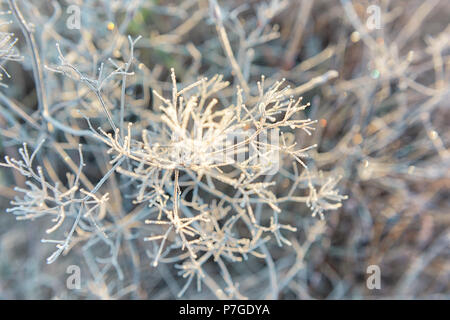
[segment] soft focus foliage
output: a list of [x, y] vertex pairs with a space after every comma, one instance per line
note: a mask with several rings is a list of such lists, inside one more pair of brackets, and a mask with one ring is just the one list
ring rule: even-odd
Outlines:
[[[4, 159], [0, 166], [0, 203], [5, 213], [0, 216], [0, 298], [139, 299], [189, 298], [206, 299], [293, 299], [399, 297], [448, 297], [449, 197], [449, 78], [450, 28], [445, 24], [450, 11], [448, 1], [378, 1], [382, 27], [373, 29], [368, 22], [370, 1], [261, 0], [257, 1], [186, 0], [182, 1], [106, 0], [29, 1], [3, 0], [0, 30], [0, 151]], [[382, 290], [370, 291], [366, 286], [366, 270], [369, 265], [381, 266]], [[66, 269], [70, 264], [81, 267], [81, 289], [71, 290], [66, 287]]]

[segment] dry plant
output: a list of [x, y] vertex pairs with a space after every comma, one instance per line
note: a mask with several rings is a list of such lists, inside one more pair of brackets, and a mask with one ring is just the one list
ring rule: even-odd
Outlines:
[[[290, 0], [241, 1], [195, 0], [180, 1], [101, 0], [30, 3], [26, 1], [7, 0], [1, 18], [13, 21], [0, 25], [0, 67], [5, 79], [0, 97], [1, 166], [12, 170], [1, 170], [1, 196], [11, 200], [6, 211], [18, 220], [34, 221], [21, 229], [9, 221], [10, 230], [0, 237], [0, 266], [22, 260], [36, 266], [33, 272], [24, 270], [23, 285], [1, 280], [14, 278], [10, 273], [0, 274], [0, 297], [136, 299], [150, 298], [291, 299], [373, 297], [448, 297], [448, 231], [449, 158], [446, 102], [449, 92], [449, 27], [428, 20], [441, 21], [450, 10], [445, 1], [380, 1], [374, 4], [381, 10], [382, 28], [370, 28], [366, 10], [373, 2]], [[365, 286], [366, 267], [374, 263], [382, 269], [383, 289], [375, 294]], [[66, 289], [67, 265], [81, 267], [81, 290]], [[32, 245], [32, 252], [13, 259], [14, 246], [26, 229], [30, 234], [24, 245]], [[79, 9], [79, 24], [70, 25]]]

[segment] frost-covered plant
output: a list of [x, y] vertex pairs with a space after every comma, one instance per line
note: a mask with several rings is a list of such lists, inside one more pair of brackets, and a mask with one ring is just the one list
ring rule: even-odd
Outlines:
[[[45, 231], [56, 236], [51, 239], [43, 238], [42, 242], [55, 244], [57, 248], [46, 260], [51, 263], [80, 243], [84, 243], [85, 254], [94, 254], [92, 247], [109, 248], [109, 257], [88, 262], [95, 279], [99, 280], [102, 272], [95, 266], [101, 261], [114, 268], [120, 281], [125, 277], [119, 261], [123, 255], [120, 248], [120, 239], [133, 237], [131, 229], [138, 225], [138, 234], [147, 244], [145, 250], [155, 268], [161, 263], [174, 263], [181, 276], [188, 279], [178, 295], [182, 296], [196, 276], [199, 290], [203, 282], [220, 298], [244, 298], [229, 275], [229, 264], [247, 260], [250, 255], [271, 262], [271, 257], [265, 245], [274, 238], [279, 246], [291, 244], [286, 233], [298, 230], [295, 226], [283, 223], [283, 208], [292, 203], [304, 203], [323, 219], [324, 211], [338, 209], [345, 196], [339, 195], [332, 175], [326, 181], [309, 171], [304, 158], [315, 145], [302, 146], [291, 138], [299, 129], [309, 136], [317, 121], [302, 117], [309, 104], [301, 104], [302, 99], [293, 99], [291, 88], [282, 81], [268, 82], [263, 75], [256, 86], [250, 85], [232, 52], [218, 5], [213, 1], [210, 6], [218, 33], [238, 82], [233, 97], [223, 93], [230, 85], [222, 75], [203, 77], [182, 87], [177, 81], [174, 69], [170, 70], [171, 94], [167, 99], [165, 93], [155, 89], [150, 92], [161, 102], [153, 111], [138, 116], [132, 121], [125, 121], [131, 110], [127, 98], [128, 79], [135, 75], [136, 47], [141, 37], [133, 39], [128, 35], [128, 60], [104, 56], [94, 78], [85, 67], [80, 68], [73, 52], [56, 42], [57, 61], [45, 64], [45, 70], [64, 76], [61, 81], [83, 93], [73, 100], [61, 101], [51, 107], [46, 97], [47, 93], [33, 33], [15, 1], [10, 2], [32, 47], [35, 70], [39, 75], [35, 78], [44, 88], [38, 95], [41, 117], [32, 120], [39, 124], [41, 141], [30, 156], [27, 142], [19, 151], [22, 161], [7, 156], [2, 166], [11, 167], [27, 178], [25, 186], [14, 189], [24, 195], [13, 200], [9, 210], [22, 220], [49, 216], [54, 224]], [[104, 174], [94, 185], [86, 172], [90, 165], [82, 154], [92, 147], [105, 151], [107, 165], [101, 169]], [[45, 155], [37, 156], [45, 147], [55, 146], [71, 169], [64, 182]], [[226, 290], [217, 290], [220, 286], [208, 277], [204, 265], [215, 263], [222, 273]], [[274, 188], [280, 179], [279, 166], [291, 166], [294, 171], [286, 180], [284, 193]], [[117, 182], [115, 193], [121, 200], [113, 205], [109, 201], [113, 192], [99, 192], [114, 177]], [[71, 146], [78, 141], [78, 164], [69, 158], [61, 144]], [[59, 110], [69, 103], [84, 105], [61, 117]], [[266, 7], [260, 15], [269, 20], [274, 8]], [[64, 141], [54, 136], [58, 131], [65, 135]], [[120, 94], [116, 104], [113, 100], [116, 89]], [[44, 166], [35, 164], [38, 157]]]
[[[10, 0], [6, 4], [16, 23], [1, 26], [13, 30], [23, 41], [16, 41], [11, 31], [0, 34], [1, 67], [7, 60], [18, 74], [0, 94], [0, 126], [5, 168], [2, 195], [12, 199], [8, 211], [19, 220], [33, 220], [33, 237], [44, 243], [33, 247], [36, 261], [47, 259], [48, 265], [40, 269], [52, 296], [95, 298], [293, 298], [358, 297], [368, 294], [364, 282], [357, 282], [367, 265], [379, 263], [391, 266], [384, 271], [400, 281], [398, 287], [384, 285], [389, 295], [404, 294], [414, 281], [445, 248], [447, 225], [441, 222], [436, 240], [430, 236], [434, 221], [444, 221], [441, 191], [448, 173], [448, 134], [442, 131], [445, 114], [443, 104], [448, 94], [448, 29], [430, 37], [421, 27], [426, 16], [444, 7], [438, 0], [409, 6], [407, 12], [393, 4], [382, 4], [383, 29], [370, 31], [364, 23], [365, 4], [352, 2], [260, 0], [256, 1], [185, 0], [173, 5], [169, 1], [115, 0], [30, 2]], [[404, 277], [396, 271], [396, 257], [422, 256], [425, 252], [407, 240], [417, 219], [423, 226], [423, 243], [432, 242], [430, 253], [411, 265]], [[65, 263], [83, 266], [82, 289], [73, 293], [57, 286], [64, 281]], [[67, 28], [68, 5], [79, 6], [81, 17], [80, 30]], [[420, 180], [429, 179], [435, 197], [420, 189]], [[20, 67], [18, 62], [17, 46], [26, 57]], [[405, 249], [403, 256], [391, 242]], [[404, 21], [413, 11], [416, 19]]]
[[[5, 74], [9, 78], [11, 77], [4, 66], [8, 61], [21, 61], [22, 57], [19, 53], [15, 46], [15, 45], [18, 40], [17, 38], [14, 38], [14, 34], [10, 32], [0, 31], [0, 81], [2, 81]], [[12, 21], [7, 22], [0, 22], [0, 30], [6, 26], [12, 23]], [[0, 16], [10, 13], [8, 12], [0, 12]], [[4, 84], [0, 82], [0, 85], [5, 86]]]
[[[268, 136], [270, 131], [302, 129], [309, 135], [315, 122], [309, 119], [294, 119], [307, 105], [300, 105], [301, 99], [285, 99], [285, 93], [290, 87], [281, 88], [283, 81], [277, 82], [268, 89], [264, 89], [264, 76], [258, 84], [259, 95], [253, 104], [247, 105], [240, 89], [237, 89], [236, 105], [219, 106], [219, 100], [212, 97], [229, 85], [218, 75], [209, 80], [204, 78], [178, 91], [175, 74], [172, 69], [172, 99], [167, 99], [154, 92], [164, 104], [148, 129], [135, 130], [131, 121], [125, 133], [119, 130], [111, 116], [106, 115], [115, 130], [114, 134], [94, 129], [86, 117], [90, 130], [84, 133], [107, 146], [113, 166], [92, 191], [86, 191], [80, 187], [80, 175], [84, 165], [81, 143], [79, 149], [79, 167], [75, 176], [69, 176], [67, 188], [47, 183], [42, 167], [33, 170], [33, 160], [45, 141], [29, 156], [26, 144], [20, 151], [23, 161], [6, 158], [5, 166], [12, 167], [31, 180], [27, 181], [28, 189], [17, 188], [25, 197], [11, 202], [14, 207], [9, 210], [23, 219], [33, 219], [46, 215], [54, 216], [55, 225], [46, 231], [50, 234], [62, 225], [67, 216], [75, 221], [65, 232], [66, 240], [41, 240], [57, 244], [57, 250], [46, 261], [51, 264], [63, 252], [67, 252], [79, 238], [98, 238], [109, 244], [109, 232], [117, 232], [112, 226], [105, 228], [103, 224], [107, 211], [108, 194], [98, 198], [95, 193], [114, 171], [127, 178], [123, 196], [132, 199], [133, 204], [144, 204], [150, 209], [145, 223], [151, 225], [150, 234], [145, 240], [160, 243], [148, 252], [155, 268], [160, 261], [179, 262], [180, 274], [189, 279], [179, 295], [185, 291], [193, 278], [197, 275], [199, 285], [205, 276], [201, 268], [210, 258], [217, 262], [223, 274], [229, 274], [222, 259], [234, 262], [242, 261], [250, 254], [260, 258], [267, 258], [260, 248], [273, 234], [279, 245], [292, 245], [281, 232], [297, 230], [293, 226], [279, 223], [279, 216], [282, 212], [281, 205], [290, 202], [306, 204], [323, 218], [323, 211], [338, 209], [345, 197], [337, 193], [332, 177], [321, 185], [317, 192], [307, 166], [301, 159], [313, 146], [298, 148], [296, 142], [288, 143], [283, 134], [271, 138], [281, 141], [262, 141], [261, 136]], [[266, 175], [273, 162], [285, 163], [288, 158], [294, 160], [293, 166], [301, 165], [305, 173], [292, 179], [292, 190], [282, 198], [270, 190], [276, 183], [277, 174]], [[65, 73], [72, 71], [77, 75], [76, 79], [86, 83], [101, 100], [102, 79], [90, 80], [71, 65], [66, 64], [61, 54], [61, 65], [52, 70]], [[82, 131], [73, 132], [54, 120], [49, 121], [65, 132], [82, 135]], [[236, 142], [232, 139], [238, 131], [249, 132]], [[300, 188], [307, 189], [307, 196], [295, 196]], [[123, 67], [118, 68], [106, 78], [120, 73]], [[254, 150], [246, 160], [245, 155], [249, 149]]]

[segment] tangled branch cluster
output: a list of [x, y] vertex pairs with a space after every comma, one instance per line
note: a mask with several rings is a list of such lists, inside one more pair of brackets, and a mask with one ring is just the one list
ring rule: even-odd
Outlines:
[[[46, 295], [63, 298], [208, 298], [235, 299], [256, 298], [333, 298], [371, 296], [362, 280], [368, 264], [379, 265], [390, 282], [381, 293], [385, 296], [427, 296], [445, 293], [449, 285], [441, 285], [449, 267], [444, 253], [449, 244], [446, 193], [449, 178], [448, 121], [449, 68], [449, 29], [429, 22], [442, 20], [441, 14], [449, 11], [445, 0], [381, 2], [383, 29], [370, 30], [364, 22], [368, 1], [301, 1], [271, 0], [251, 1], [185, 0], [173, 5], [170, 1], [118, 0], [30, 2], [11, 0], [2, 2], [9, 22], [1, 24], [0, 68], [5, 76], [0, 97], [1, 166], [13, 169], [0, 171], [2, 205], [19, 220], [31, 220], [26, 260], [36, 268], [23, 270], [24, 277], [39, 279], [14, 290], [26, 296]], [[24, 240], [16, 235], [25, 233], [16, 224], [0, 238], [0, 264], [13, 261], [9, 253]], [[82, 267], [82, 289], [71, 291], [64, 287], [64, 267], [72, 264]], [[80, 11], [80, 30], [67, 27], [67, 7], [74, 4]]]

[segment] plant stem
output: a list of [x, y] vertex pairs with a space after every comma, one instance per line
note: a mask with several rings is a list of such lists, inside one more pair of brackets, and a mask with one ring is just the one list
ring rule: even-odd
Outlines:
[[8, 0], [8, 2], [12, 12], [18, 21], [23, 34], [24, 34], [27, 44], [31, 50], [32, 62], [33, 74], [38, 102], [38, 107], [41, 114], [44, 120], [49, 115], [44, 82], [43, 79], [43, 72], [41, 67], [41, 63], [37, 45], [33, 33], [17, 5], [16, 0]]

